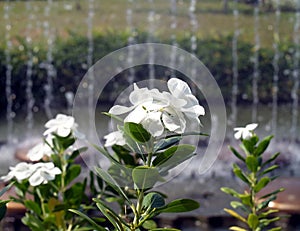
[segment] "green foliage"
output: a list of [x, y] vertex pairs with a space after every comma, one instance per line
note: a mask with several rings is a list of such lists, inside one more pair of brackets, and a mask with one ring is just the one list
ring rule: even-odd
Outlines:
[[[258, 136], [254, 134], [253, 136], [247, 139], [241, 139], [241, 149], [244, 153], [242, 154], [232, 147], [229, 148], [235, 156], [243, 163], [240, 166], [236, 164], [233, 165], [233, 171], [236, 176], [248, 186], [242, 194], [233, 189], [226, 187], [222, 187], [221, 190], [225, 193], [234, 197], [239, 201], [232, 201], [231, 204], [232, 209], [225, 209], [225, 211], [237, 219], [245, 223], [246, 227], [254, 231], [258, 231], [269, 227], [270, 224], [280, 219], [279, 217], [269, 216], [279, 211], [277, 210], [268, 209], [268, 204], [276, 199], [277, 194], [283, 191], [283, 187], [273, 192], [258, 197], [258, 193], [268, 185], [272, 181], [275, 179], [268, 176], [268, 174], [278, 168], [278, 166], [271, 163], [278, 157], [278, 153], [267, 159], [263, 156], [273, 136], [268, 136], [260, 141]], [[248, 229], [242, 227], [232, 226], [229, 230], [244, 231]], [[278, 227], [270, 230], [282, 230]]]
[[[6, 209], [6, 204], [11, 200], [1, 200], [0, 198], [0, 222], [3, 219], [6, 213], [7, 207]], [[13, 183], [11, 183], [9, 184], [2, 189], [0, 191], [0, 197], [4, 194], [12, 187]]]
[[[97, 197], [93, 199], [99, 210], [110, 223], [114, 230], [124, 231], [127, 230], [177, 230], [170, 228], [158, 228], [156, 223], [152, 219], [162, 213], [178, 213], [191, 211], [199, 207], [199, 203], [190, 199], [178, 199], [167, 203], [166, 195], [153, 190], [157, 182], [164, 180], [163, 176], [171, 169], [194, 155], [195, 150], [195, 146], [184, 144], [178, 144], [182, 136], [174, 133], [162, 138], [154, 137], [139, 124], [133, 123], [124, 123], [124, 126], [119, 126], [120, 131], [124, 131], [124, 135], [127, 142], [124, 146], [117, 145], [113, 145], [111, 150], [104, 148], [96, 147], [104, 156], [108, 157], [111, 162], [109, 169], [105, 170], [99, 167], [95, 167], [97, 175], [104, 181], [99, 192]], [[102, 227], [97, 228], [98, 222], [94, 219], [88, 218], [87, 221], [97, 230], [102, 230]], [[87, 216], [76, 210], [69, 210], [84, 218]], [[119, 204], [119, 210], [113, 209], [110, 203], [117, 203]], [[136, 150], [141, 151], [137, 153]]]

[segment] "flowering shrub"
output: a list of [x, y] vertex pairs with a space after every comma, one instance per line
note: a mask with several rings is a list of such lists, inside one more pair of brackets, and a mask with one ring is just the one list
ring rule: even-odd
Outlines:
[[[96, 166], [96, 172], [107, 184], [100, 197], [93, 198], [97, 206], [104, 216], [108, 219], [115, 230], [138, 230], [142, 229], [158, 230], [153, 218], [162, 213], [173, 213], [190, 211], [199, 207], [198, 202], [190, 199], [178, 199], [167, 203], [165, 195], [152, 189], [158, 181], [163, 181], [168, 172], [179, 164], [195, 155], [196, 146], [186, 144], [180, 144], [182, 137], [188, 135], [202, 135], [197, 131], [186, 130], [188, 123], [200, 125], [199, 115], [204, 115], [204, 108], [200, 105], [187, 84], [181, 80], [172, 77], [167, 83], [169, 92], [161, 92], [157, 89], [140, 88], [134, 83], [134, 89], [128, 97], [132, 105], [128, 107], [119, 105], [113, 106], [107, 114], [119, 122], [117, 130], [104, 137], [106, 141], [104, 147], [95, 147], [112, 162], [108, 171]], [[119, 202], [120, 210], [112, 210], [110, 202]], [[70, 210], [84, 217], [85, 215], [75, 210]], [[95, 227], [96, 230], [103, 230], [99, 227]], [[124, 119], [118, 116], [121, 115], [125, 115]], [[96, 221], [90, 220], [93, 225]]]
[[[234, 210], [230, 209], [225, 209], [225, 211], [245, 224], [246, 228], [235, 226], [230, 227], [230, 230], [243, 231], [250, 230], [257, 231], [264, 230], [269, 227], [270, 224], [281, 219], [277, 216], [269, 217], [279, 211], [277, 210], [267, 208], [270, 202], [276, 199], [277, 194], [284, 190], [283, 188], [279, 188], [279, 189], [267, 194], [258, 196], [259, 192], [266, 187], [269, 183], [277, 178], [277, 176], [273, 177], [267, 175], [278, 168], [278, 165], [271, 163], [279, 156], [279, 152], [275, 154], [268, 159], [262, 157], [269, 144], [273, 136], [268, 136], [260, 141], [258, 136], [252, 131], [259, 125], [255, 124], [250, 124], [243, 128], [235, 128], [235, 138], [241, 141], [241, 148], [245, 154], [242, 154], [232, 147], [229, 148], [235, 156], [242, 162], [243, 166], [241, 167], [235, 163], [233, 166], [233, 172], [239, 179], [247, 185], [247, 188], [242, 194], [231, 188], [225, 187], [221, 188], [222, 191], [236, 198], [238, 201], [232, 201], [231, 205]], [[281, 230], [281, 228], [279, 227], [267, 229], [271, 231]], [[246, 168], [242, 170], [244, 166]]]
[[31, 163], [22, 162], [11, 168], [9, 172], [6, 176], [1, 177], [2, 180], [14, 182], [16, 193], [16, 197], [11, 198], [14, 201], [23, 204], [26, 208], [26, 213], [21, 221], [32, 230], [77, 230], [83, 223], [83, 219], [74, 216], [68, 209], [84, 209], [89, 203], [86, 195], [87, 179], [77, 182], [73, 181], [80, 176], [81, 166], [74, 162], [75, 158], [86, 148], [78, 149], [72, 147], [76, 140], [76, 129], [77, 125], [72, 117], [60, 114], [54, 119], [47, 122], [45, 126], [47, 129], [44, 133], [44, 141], [31, 149], [28, 153], [28, 159], [39, 162]]

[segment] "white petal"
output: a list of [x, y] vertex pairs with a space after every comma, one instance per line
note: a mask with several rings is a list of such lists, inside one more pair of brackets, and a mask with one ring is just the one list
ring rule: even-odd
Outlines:
[[131, 111], [131, 109], [132, 111], [134, 107], [133, 106], [129, 107], [118, 105], [116, 105], [112, 107], [109, 111], [110, 114], [119, 115], [127, 113]]
[[31, 186], [37, 186], [43, 183], [44, 179], [42, 176], [40, 171], [39, 170], [37, 171], [29, 178], [29, 182]]
[[147, 112], [143, 106], [140, 106], [136, 108], [130, 113], [128, 115], [125, 119], [124, 122], [128, 122], [141, 123], [141, 121], [142, 121], [146, 118], [148, 113]]
[[161, 112], [151, 112], [153, 113], [149, 113], [145, 119], [142, 122], [143, 127], [153, 136], [156, 137], [161, 136], [164, 131], [164, 127], [162, 123], [160, 117], [161, 119]]
[[27, 156], [31, 161], [38, 161], [42, 159], [44, 155], [44, 143], [41, 143], [35, 146], [31, 149], [28, 151]]
[[237, 131], [234, 135], [235, 139], [240, 139], [242, 136], [242, 130], [237, 130]]
[[62, 137], [66, 137], [71, 133], [71, 129], [66, 127], [64, 127], [60, 126], [62, 127], [58, 127], [57, 132], [56, 130], [57, 135]]
[[249, 131], [253, 131], [255, 129], [257, 129], [255, 128], [259, 125], [257, 123], [254, 123], [246, 125], [246, 127], [245, 128]]
[[175, 78], [171, 78], [168, 82], [167, 84], [170, 91], [172, 95], [173, 95], [177, 98], [182, 98], [182, 94], [183, 95], [191, 94], [191, 91], [189, 87], [186, 82], [183, 81], [179, 79]]

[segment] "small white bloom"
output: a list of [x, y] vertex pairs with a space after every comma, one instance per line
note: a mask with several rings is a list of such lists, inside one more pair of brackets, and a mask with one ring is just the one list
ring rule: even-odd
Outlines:
[[43, 135], [46, 136], [49, 134], [55, 133], [60, 136], [62, 137], [66, 137], [74, 130], [76, 130], [77, 126], [74, 117], [65, 115], [63, 114], [58, 114], [55, 119], [52, 119], [48, 121], [45, 125], [45, 126], [47, 129], [44, 133]]
[[255, 123], [251, 123], [253, 124], [249, 124], [244, 127], [240, 127], [234, 128], [234, 130], [236, 133], [234, 135], [235, 139], [248, 139], [252, 137], [253, 135], [253, 130], [259, 125]]
[[45, 155], [50, 157], [53, 153], [53, 150], [50, 148], [53, 147], [53, 140], [52, 142], [53, 137], [52, 135], [48, 135], [46, 138], [46, 140], [41, 143], [38, 144], [28, 151], [27, 156], [31, 161], [38, 161], [42, 159]]
[[30, 167], [33, 165], [25, 162], [20, 162], [14, 167], [9, 167], [10, 171], [6, 176], [2, 176], [1, 179], [2, 180], [6, 182], [14, 178], [16, 178], [18, 182], [19, 182], [30, 177], [33, 172], [33, 169]]
[[22, 162], [18, 164], [14, 167], [10, 167], [10, 171], [6, 176], [2, 176], [0, 180], [7, 181], [8, 181], [14, 178], [19, 182], [28, 179], [31, 186], [37, 186], [41, 184], [45, 184], [49, 181], [54, 180], [56, 175], [61, 174], [61, 170], [59, 168], [55, 167], [53, 163], [52, 162], [44, 163], [38, 163], [34, 164]]
[[132, 122], [142, 124], [145, 129], [155, 137], [162, 135], [165, 130], [166, 130], [180, 134], [185, 132], [187, 119], [191, 122], [196, 122], [197, 126], [201, 124], [198, 117], [205, 114], [204, 108], [199, 105], [198, 101], [191, 91], [188, 85], [183, 81], [176, 78], [171, 78], [167, 84], [170, 92], [161, 92], [156, 89], [140, 88], [134, 83], [134, 88], [129, 97], [132, 106], [128, 107], [124, 106], [116, 105], [110, 109], [109, 113], [119, 115], [129, 113], [123, 122]]
[[108, 134], [109, 135], [104, 136], [104, 138], [106, 141], [104, 146], [107, 147], [109, 147], [115, 145], [115, 144], [118, 145], [122, 146], [126, 144], [126, 141], [124, 137], [122, 132], [120, 131], [115, 131]]
[[39, 185], [48, 183], [48, 181], [51, 181], [55, 179], [55, 176], [61, 174], [61, 170], [57, 167], [56, 168], [52, 162], [47, 162], [49, 163], [37, 163], [31, 166], [34, 171], [33, 173], [29, 178], [29, 182], [31, 186], [37, 186]]

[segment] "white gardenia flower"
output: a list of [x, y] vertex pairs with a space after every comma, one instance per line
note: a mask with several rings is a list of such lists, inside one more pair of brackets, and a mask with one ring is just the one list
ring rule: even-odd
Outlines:
[[74, 117], [65, 115], [63, 114], [58, 114], [55, 119], [52, 119], [48, 121], [45, 125], [45, 126], [47, 129], [44, 133], [43, 135], [46, 136], [53, 133], [57, 134], [59, 136], [63, 137], [67, 137], [71, 132], [76, 130], [77, 126]]
[[240, 127], [234, 128], [234, 130], [236, 133], [234, 135], [235, 139], [248, 139], [252, 137], [253, 135], [253, 130], [259, 125], [256, 123], [251, 123], [253, 124], [249, 124], [244, 127]]
[[140, 88], [134, 83], [134, 91], [130, 94], [129, 99], [132, 104], [130, 107], [115, 105], [110, 109], [109, 113], [116, 115], [119, 115], [129, 113], [123, 122], [129, 122], [140, 123], [152, 136], [157, 137], [163, 134], [166, 128], [169, 131], [180, 134], [184, 132], [186, 128], [187, 119], [200, 125], [200, 121], [198, 117], [205, 114], [204, 108], [199, 105], [198, 101], [191, 91], [188, 85], [183, 81], [176, 78], [171, 78], [167, 84], [170, 92], [161, 92], [156, 89]]
[[50, 181], [54, 180], [56, 175], [58, 175], [62, 173], [60, 169], [57, 166], [56, 168], [52, 162], [47, 162], [49, 163], [37, 163], [32, 166], [32, 169], [34, 169], [33, 174], [30, 176], [29, 181], [30, 185], [33, 186], [37, 186], [39, 185], [48, 183], [48, 181]]
[[2, 176], [0, 180], [7, 181], [8, 181], [14, 178], [19, 182], [28, 179], [31, 186], [37, 186], [41, 184], [45, 184], [49, 181], [54, 180], [56, 175], [61, 174], [61, 170], [57, 167], [56, 168], [52, 162], [44, 163], [38, 163], [34, 164], [22, 162], [18, 164], [14, 167], [10, 167], [10, 171], [6, 176]]
[[44, 156], [49, 156], [49, 157], [53, 154], [53, 150], [50, 148], [53, 147], [53, 140], [52, 142], [53, 137], [52, 135], [48, 135], [44, 141], [38, 144], [28, 151], [27, 156], [31, 161], [37, 161], [41, 160]]
[[126, 144], [126, 141], [124, 137], [122, 132], [120, 131], [115, 131], [108, 134], [109, 135], [104, 136], [104, 138], [106, 141], [104, 146], [106, 147], [110, 147], [116, 144], [117, 145], [118, 145], [122, 146]]
[[2, 176], [1, 179], [2, 180], [6, 182], [14, 178], [16, 178], [18, 182], [22, 182], [21, 181], [26, 179], [31, 176], [33, 172], [32, 166], [33, 165], [25, 162], [20, 162], [14, 167], [9, 167], [10, 171], [6, 176]]

